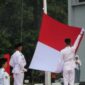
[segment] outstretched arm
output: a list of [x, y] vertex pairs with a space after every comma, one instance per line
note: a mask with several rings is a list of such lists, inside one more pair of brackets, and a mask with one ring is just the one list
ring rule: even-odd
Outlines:
[[76, 50], [77, 47], [83, 34], [84, 33], [84, 29], [82, 29], [75, 42], [73, 46], [74, 49]]

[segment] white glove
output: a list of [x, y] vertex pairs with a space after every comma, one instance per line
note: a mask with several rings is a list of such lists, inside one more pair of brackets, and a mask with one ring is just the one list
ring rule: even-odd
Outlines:
[[81, 35], [85, 32], [84, 28], [83, 27], [80, 33]]

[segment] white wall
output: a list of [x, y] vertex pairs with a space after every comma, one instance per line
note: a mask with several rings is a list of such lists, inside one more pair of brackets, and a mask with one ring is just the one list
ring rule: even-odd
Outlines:
[[[72, 6], [71, 2], [72, 4], [71, 0], [68, 0], [68, 23], [71, 25], [75, 26], [84, 27], [85, 29], [85, 4], [80, 4]], [[79, 55], [82, 62], [81, 70], [81, 74], [80, 79], [82, 83], [82, 81], [85, 82], [85, 34], [79, 49], [78, 52]]]

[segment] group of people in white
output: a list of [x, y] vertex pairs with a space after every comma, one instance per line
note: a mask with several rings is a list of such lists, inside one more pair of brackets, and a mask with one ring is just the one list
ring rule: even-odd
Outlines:
[[[66, 38], [65, 40], [66, 46], [65, 48], [61, 50], [62, 57], [64, 61], [63, 73], [64, 85], [74, 85], [75, 79], [75, 68], [78, 69], [80, 68], [78, 67], [82, 64], [81, 63], [79, 59], [79, 56], [74, 54], [76, 53], [75, 52], [80, 40], [80, 39], [82, 36], [84, 32], [84, 30], [83, 28], [78, 36], [76, 41], [72, 47], [71, 44], [71, 40], [70, 38]], [[10, 62], [10, 66], [14, 69], [12, 70], [14, 81], [14, 85], [23, 85], [24, 76], [24, 72], [25, 72], [28, 70], [24, 68], [26, 64], [26, 62], [23, 54], [22, 53], [23, 46], [22, 43], [19, 43], [15, 45], [15, 51], [11, 57]], [[10, 79], [8, 75], [5, 71], [4, 69], [7, 65], [7, 60], [3, 58], [0, 58], [0, 85], [10, 85], [10, 81], [9, 81]]]
[[[22, 43], [19, 43], [15, 45], [15, 51], [11, 57], [10, 62], [10, 66], [14, 69], [12, 70], [14, 81], [14, 85], [23, 85], [24, 76], [24, 72], [25, 72], [28, 70], [24, 68], [26, 64], [26, 62], [24, 56], [21, 51], [22, 51], [23, 46]], [[10, 85], [10, 79], [8, 74], [6, 73], [8, 72], [5, 72], [4, 68], [6, 68], [7, 64], [6, 62], [8, 61], [4, 58], [0, 58], [0, 85]]]

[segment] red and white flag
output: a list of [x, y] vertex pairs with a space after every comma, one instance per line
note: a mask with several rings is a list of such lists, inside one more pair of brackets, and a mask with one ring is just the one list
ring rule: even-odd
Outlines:
[[61, 58], [60, 50], [64, 48], [65, 46], [64, 39], [66, 38], [70, 38], [72, 42], [72, 46], [73, 45], [77, 37], [81, 30], [80, 28], [76, 27], [69, 26], [61, 23], [53, 19], [49, 16], [45, 14], [43, 14], [41, 27], [39, 37], [36, 48], [33, 58], [29, 67], [30, 69], [34, 69], [39, 70], [53, 72], [57, 73], [61, 72], [63, 65], [62, 56]]

